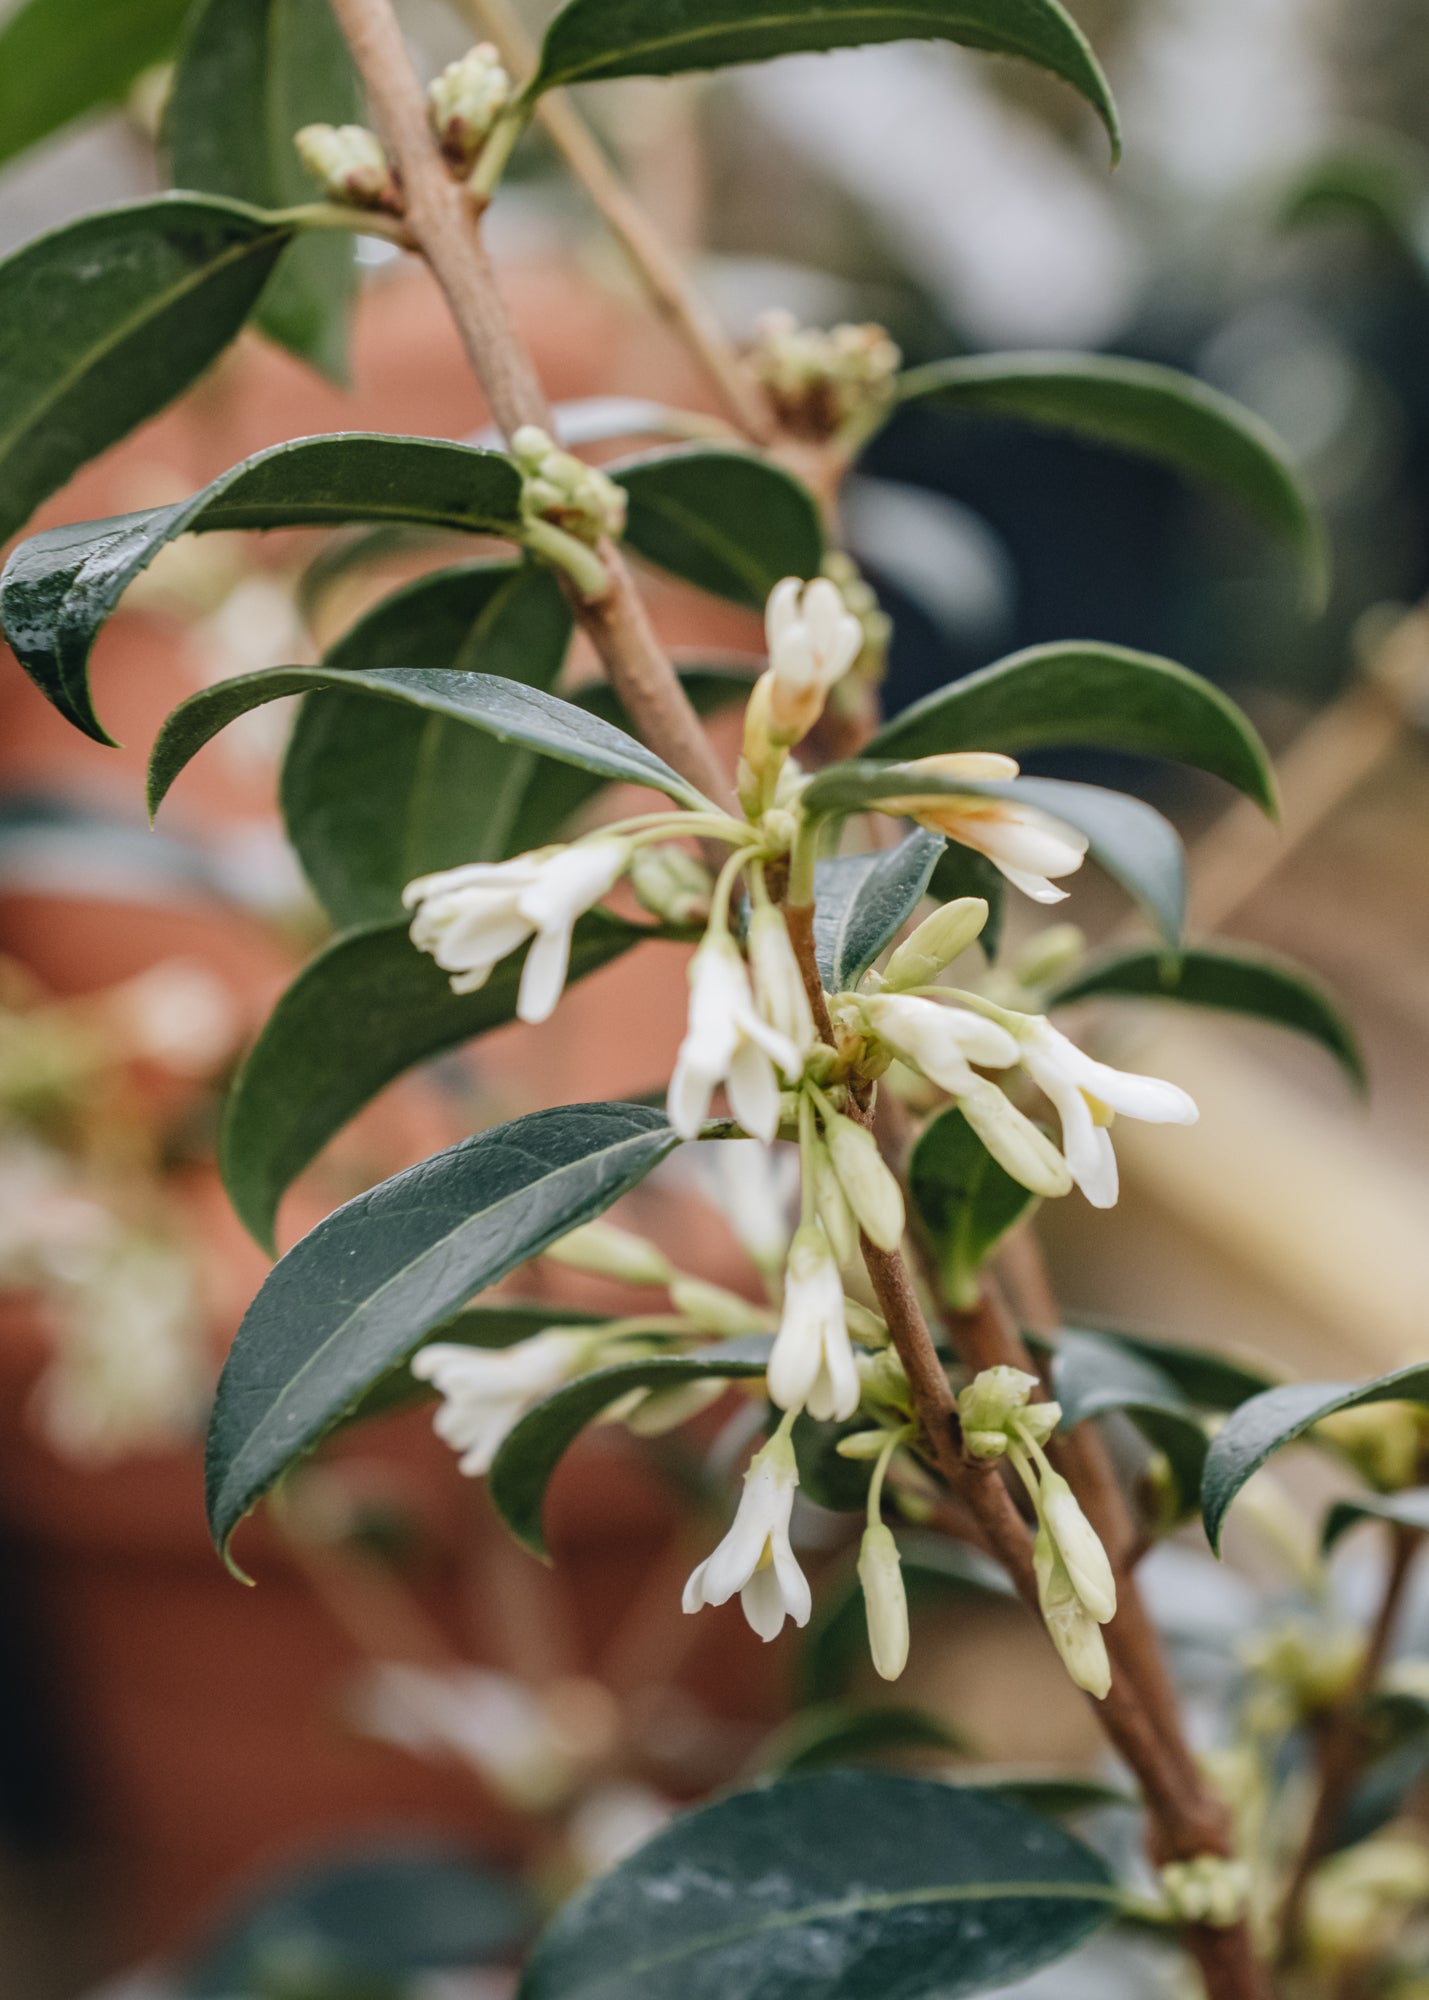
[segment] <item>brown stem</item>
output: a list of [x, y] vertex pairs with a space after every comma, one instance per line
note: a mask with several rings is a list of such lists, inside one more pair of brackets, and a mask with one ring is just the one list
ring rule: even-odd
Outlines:
[[[508, 439], [525, 423], [550, 428], [550, 410], [528, 353], [516, 335], [497, 288], [472, 203], [450, 173], [429, 128], [424, 95], [410, 64], [389, 0], [334, 0], [334, 10], [365, 85], [374, 115], [403, 184], [410, 232], [443, 292], [495, 420]], [[730, 788], [709, 740], [654, 633], [627, 566], [614, 544], [603, 543], [599, 551], [609, 578], [609, 593], [596, 605], [573, 599], [574, 613], [592, 641], [634, 725], [650, 746], [710, 798], [723, 804]]]
[[1338, 1708], [1322, 1721], [1319, 1738], [1319, 1786], [1310, 1821], [1281, 1909], [1281, 1964], [1292, 1964], [1298, 1956], [1305, 1901], [1313, 1873], [1330, 1846], [1372, 1742], [1363, 1722], [1363, 1706], [1376, 1687], [1388, 1655], [1413, 1566], [1425, 1539], [1421, 1531], [1397, 1524], [1393, 1528], [1383, 1596], [1353, 1685]]

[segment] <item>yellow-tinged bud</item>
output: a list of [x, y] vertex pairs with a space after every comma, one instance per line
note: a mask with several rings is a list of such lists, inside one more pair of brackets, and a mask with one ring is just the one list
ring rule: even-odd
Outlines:
[[1071, 973], [1085, 956], [1086, 944], [1085, 935], [1079, 927], [1069, 922], [1044, 928], [1031, 937], [1014, 957], [1011, 968], [1014, 977], [1020, 987], [1034, 989], [1049, 985]]
[[661, 843], [636, 848], [628, 876], [637, 899], [645, 909], [669, 923], [684, 926], [701, 922], [707, 917], [713, 889], [713, 876], [700, 860], [678, 845]]
[[868, 1346], [881, 1348], [888, 1346], [889, 1336], [887, 1324], [880, 1315], [858, 1302], [845, 1296], [845, 1320], [851, 1337]]
[[858, 1226], [837, 1174], [828, 1148], [820, 1137], [804, 1150], [804, 1169], [812, 1178], [816, 1213], [839, 1265], [851, 1265], [858, 1257]]
[[884, 1161], [872, 1134], [853, 1120], [837, 1114], [825, 1115], [824, 1130], [836, 1176], [851, 1209], [870, 1240], [885, 1251], [894, 1251], [901, 1241], [905, 1225], [904, 1202], [899, 1184]]
[[888, 1443], [889, 1433], [880, 1428], [851, 1434], [840, 1439], [835, 1448], [838, 1455], [851, 1461], [860, 1462], [874, 1461], [882, 1454]]
[[946, 904], [929, 916], [891, 955], [883, 975], [885, 987], [896, 992], [928, 985], [978, 939], [987, 921], [990, 905], [981, 897], [963, 897]]
[[556, 1262], [632, 1285], [668, 1286], [673, 1275], [672, 1267], [658, 1247], [641, 1236], [604, 1221], [594, 1221], [578, 1227], [548, 1247], [544, 1254]]
[[911, 1414], [911, 1390], [902, 1360], [890, 1345], [873, 1354], [862, 1352], [855, 1356], [864, 1401], [906, 1415]]
[[337, 127], [317, 122], [304, 127], [294, 135], [294, 144], [304, 168], [320, 183], [328, 200], [345, 205], [400, 214], [404, 207], [397, 178], [377, 135], [356, 124]]
[[1097, 1623], [1106, 1624], [1116, 1613], [1116, 1581], [1103, 1544], [1082, 1509], [1066, 1480], [1056, 1473], [1044, 1470], [1040, 1488], [1040, 1511], [1043, 1524], [1054, 1540], [1079, 1598]]
[[1167, 1864], [1160, 1870], [1160, 1881], [1167, 1904], [1174, 1915], [1183, 1922], [1204, 1924], [1213, 1928], [1229, 1928], [1240, 1922], [1246, 1914], [1250, 1888], [1250, 1870], [1244, 1861], [1206, 1853], [1191, 1860]]
[[1346, 1409], [1321, 1420], [1312, 1433], [1342, 1453], [1368, 1483], [1380, 1492], [1394, 1492], [1417, 1483], [1429, 1449], [1429, 1415], [1422, 1406], [1401, 1402], [1382, 1402]]
[[1024, 1371], [1004, 1364], [981, 1370], [956, 1398], [965, 1449], [975, 1458], [992, 1459], [1005, 1455], [1009, 1440], [1008, 1425], [1011, 1418], [1026, 1408], [1037, 1383], [1036, 1378]]
[[471, 169], [497, 118], [511, 100], [511, 81], [494, 44], [482, 41], [447, 67], [428, 87], [429, 118], [446, 158], [463, 171]]
[[521, 506], [524, 519], [545, 521], [579, 540], [593, 544], [604, 535], [618, 537], [624, 530], [628, 502], [623, 489], [597, 468], [558, 448], [548, 434], [536, 425], [520, 427], [512, 439], [512, 454], [524, 477]]
[[771, 1330], [769, 1314], [737, 1294], [710, 1282], [682, 1274], [670, 1278], [668, 1289], [674, 1306], [697, 1330], [725, 1338]]
[[876, 1672], [887, 1681], [899, 1679], [906, 1665], [910, 1646], [907, 1604], [896, 1541], [887, 1526], [877, 1521], [869, 1525], [863, 1537], [858, 1562], [858, 1575], [863, 1589], [871, 1655]]

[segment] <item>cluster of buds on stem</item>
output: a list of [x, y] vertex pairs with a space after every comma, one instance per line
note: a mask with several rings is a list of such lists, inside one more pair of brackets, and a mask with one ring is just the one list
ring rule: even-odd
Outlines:
[[297, 131], [293, 141], [303, 166], [319, 183], [327, 200], [346, 206], [399, 215], [406, 209], [398, 176], [377, 136], [367, 128], [353, 124], [338, 126], [315, 122]]
[[1167, 1864], [1160, 1870], [1160, 1881], [1167, 1908], [1178, 1922], [1228, 1929], [1240, 1923], [1246, 1915], [1251, 1885], [1250, 1870], [1246, 1861], [1205, 1853], [1190, 1860]]
[[739, 787], [741, 800], [752, 815], [770, 805], [786, 753], [815, 726], [836, 683], [850, 670], [864, 646], [861, 621], [847, 610], [838, 586], [825, 576], [806, 583], [793, 577], [783, 579], [769, 596], [765, 616], [769, 666], [759, 679], [747, 705]]
[[495, 123], [511, 102], [511, 80], [493, 43], [482, 41], [449, 66], [427, 87], [429, 120], [445, 156], [455, 169], [466, 174], [474, 166]]
[[801, 327], [793, 315], [783, 310], [764, 314], [748, 353], [749, 362], [781, 424], [790, 432], [818, 441], [835, 436], [847, 423], [883, 409], [891, 402], [902, 357], [900, 350], [880, 325], [842, 323], [829, 330]]
[[605, 537], [619, 538], [625, 527], [627, 504], [625, 492], [597, 468], [560, 449], [542, 428], [529, 424], [518, 429], [511, 442], [513, 456], [523, 477], [521, 500], [522, 538], [526, 546], [569, 574], [585, 599], [596, 600], [608, 590], [608, 578], [594, 547]]

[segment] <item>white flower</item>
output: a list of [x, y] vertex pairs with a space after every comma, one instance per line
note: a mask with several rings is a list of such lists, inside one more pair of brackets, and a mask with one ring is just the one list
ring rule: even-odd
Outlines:
[[594, 1348], [590, 1333], [550, 1329], [505, 1349], [491, 1350], [450, 1343], [433, 1343], [418, 1350], [410, 1364], [413, 1376], [436, 1387], [444, 1400], [433, 1421], [436, 1434], [461, 1455], [458, 1469], [466, 1476], [484, 1476], [506, 1436], [526, 1412], [581, 1371]]
[[1190, 1095], [1164, 1080], [1118, 1071], [1091, 1058], [1043, 1017], [1031, 1017], [1019, 1032], [1022, 1065], [1054, 1105], [1061, 1121], [1063, 1151], [1073, 1179], [1093, 1206], [1108, 1208], [1116, 1203], [1118, 1192], [1117, 1163], [1108, 1127], [1115, 1112], [1151, 1123], [1195, 1124], [1199, 1113]]
[[854, 1413], [860, 1400], [860, 1382], [847, 1329], [842, 1280], [822, 1227], [810, 1223], [796, 1233], [788, 1262], [782, 1318], [769, 1359], [767, 1381], [770, 1399], [786, 1411], [806, 1408], [816, 1420], [844, 1420]]
[[[910, 815], [924, 825], [985, 855], [1013, 885], [1041, 904], [1063, 900], [1067, 893], [1049, 879], [1070, 874], [1081, 866], [1089, 844], [1086, 836], [1042, 809], [1018, 800], [967, 794], [914, 794], [880, 802], [881, 811]], [[1017, 761], [994, 753], [962, 752], [923, 758], [908, 767], [940, 777], [971, 782], [1004, 781], [1018, 777]]]
[[783, 579], [768, 597], [765, 619], [769, 659], [769, 701], [772, 726], [785, 741], [794, 742], [807, 733], [821, 712], [828, 692], [853, 664], [863, 646], [863, 626], [846, 608], [837, 585], [822, 576], [806, 584], [796, 577]]
[[1117, 1602], [1115, 1577], [1103, 1544], [1087, 1518], [1066, 1480], [1056, 1473], [1044, 1469], [1040, 1486], [1042, 1523], [1054, 1540], [1077, 1597], [1098, 1624], [1105, 1624], [1114, 1616]]
[[406, 1662], [380, 1661], [369, 1670], [351, 1702], [351, 1718], [363, 1734], [417, 1756], [453, 1759], [473, 1769], [510, 1803], [530, 1812], [549, 1810], [567, 1794], [578, 1771], [551, 1714], [532, 1690], [510, 1676], [479, 1668], [429, 1669]]
[[906, 1666], [909, 1648], [909, 1627], [907, 1602], [896, 1541], [886, 1524], [877, 1521], [869, 1525], [862, 1539], [857, 1569], [864, 1596], [871, 1656], [876, 1672], [887, 1681], [898, 1680]]
[[410, 881], [403, 893], [404, 907], [416, 910], [411, 926], [412, 942], [451, 974], [452, 991], [466, 994], [482, 987], [500, 960], [534, 936], [521, 976], [517, 1012], [522, 1021], [543, 1022], [554, 1010], [566, 980], [574, 921], [609, 891], [627, 866], [630, 850], [625, 841], [599, 835], [567, 846], [547, 847], [502, 863], [473, 863]]
[[691, 995], [687, 1032], [680, 1048], [669, 1090], [667, 1107], [671, 1125], [683, 1139], [695, 1138], [707, 1113], [711, 1096], [720, 1083], [726, 1084], [735, 1117], [748, 1132], [767, 1143], [776, 1136], [779, 1114], [779, 1086], [775, 1065], [792, 1081], [802, 1072], [802, 1059], [794, 1043], [763, 1019], [755, 1005], [744, 961], [728, 934], [711, 932], [696, 951], [689, 967]]
[[693, 1571], [685, 1587], [682, 1602], [685, 1613], [695, 1613], [706, 1605], [723, 1606], [738, 1590], [747, 1622], [762, 1639], [773, 1640], [789, 1616], [801, 1627], [808, 1623], [812, 1606], [810, 1589], [790, 1545], [789, 1526], [798, 1477], [793, 1448], [786, 1435], [778, 1432], [750, 1462], [734, 1522], [716, 1549]]
[[1079, 1597], [1057, 1545], [1044, 1522], [1034, 1540], [1033, 1558], [1040, 1605], [1047, 1630], [1073, 1682], [1098, 1699], [1104, 1699], [1111, 1686], [1111, 1668], [1100, 1624]]
[[782, 912], [772, 904], [755, 909], [750, 920], [747, 943], [754, 991], [761, 1015], [790, 1042], [802, 1059], [812, 1048], [816, 1039], [813, 1017], [803, 979]]

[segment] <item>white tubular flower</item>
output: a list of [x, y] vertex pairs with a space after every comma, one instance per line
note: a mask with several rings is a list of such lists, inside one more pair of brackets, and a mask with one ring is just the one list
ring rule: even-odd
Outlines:
[[1106, 1624], [1115, 1614], [1117, 1600], [1115, 1578], [1103, 1544], [1084, 1513], [1066, 1480], [1054, 1472], [1043, 1470], [1041, 1481], [1041, 1513], [1043, 1525], [1055, 1542], [1071, 1582], [1081, 1603], [1098, 1624]]
[[752, 912], [747, 941], [754, 992], [762, 1015], [797, 1051], [802, 1060], [813, 1047], [816, 1037], [811, 1007], [782, 912], [774, 905], [765, 905]]
[[782, 1319], [768, 1362], [767, 1383], [771, 1400], [783, 1410], [807, 1409], [816, 1420], [845, 1420], [857, 1410], [861, 1387], [846, 1324], [842, 1279], [822, 1227], [815, 1223], [802, 1227], [795, 1236], [788, 1263]]
[[1054, 1540], [1044, 1522], [1035, 1538], [1033, 1556], [1040, 1604], [1046, 1628], [1073, 1682], [1097, 1699], [1105, 1699], [1111, 1684], [1111, 1670], [1101, 1627], [1080, 1598]]
[[544, 848], [502, 863], [474, 863], [415, 879], [403, 891], [404, 908], [415, 910], [410, 931], [413, 943], [450, 974], [452, 991], [467, 994], [484, 985], [497, 963], [529, 938], [535, 938], [522, 971], [517, 1008], [519, 1018], [532, 1024], [549, 1018], [558, 1003], [567, 975], [574, 923], [612, 888], [629, 863], [630, 844], [617, 838], [598, 835], [571, 845]]
[[801, 1627], [807, 1624], [812, 1608], [810, 1589], [790, 1545], [789, 1528], [798, 1475], [792, 1444], [781, 1429], [750, 1462], [734, 1523], [714, 1552], [694, 1570], [686, 1584], [681, 1605], [687, 1614], [726, 1603], [738, 1590], [747, 1623], [766, 1642], [777, 1636], [787, 1616]]
[[444, 1398], [432, 1424], [438, 1436], [460, 1454], [459, 1471], [469, 1477], [485, 1476], [503, 1440], [526, 1412], [583, 1370], [596, 1345], [590, 1333], [553, 1328], [505, 1349], [489, 1350], [452, 1343], [433, 1343], [418, 1350], [410, 1363], [413, 1376], [434, 1386]]
[[877, 1673], [887, 1681], [898, 1680], [906, 1666], [909, 1649], [909, 1627], [907, 1602], [896, 1541], [887, 1525], [876, 1521], [868, 1526], [862, 1539], [857, 1569], [864, 1596], [871, 1657]]
[[[880, 801], [880, 810], [911, 816], [924, 825], [985, 855], [1012, 885], [1039, 903], [1059, 902], [1068, 894], [1051, 879], [1073, 873], [1082, 865], [1089, 844], [1086, 836], [1042, 809], [1018, 800], [969, 795], [913, 795]], [[920, 759], [911, 767], [941, 778], [974, 782], [1002, 782], [1018, 777], [1019, 767], [1014, 759], [987, 752], [957, 752]]]
[[779, 1121], [779, 1085], [775, 1066], [793, 1081], [802, 1071], [802, 1056], [789, 1038], [767, 1022], [756, 1008], [744, 962], [728, 933], [710, 932], [695, 953], [688, 970], [691, 993], [687, 1032], [679, 1050], [666, 1105], [674, 1131], [687, 1140], [697, 1136], [716, 1086], [725, 1083], [736, 1119], [749, 1133], [767, 1143], [773, 1141]]
[[859, 620], [847, 611], [837, 585], [825, 577], [806, 583], [792, 576], [778, 583], [767, 601], [765, 621], [769, 656], [768, 689], [770, 723], [778, 738], [787, 744], [799, 741], [819, 717], [830, 689], [849, 670], [862, 648], [863, 634]]
[[1108, 1209], [1116, 1203], [1119, 1188], [1116, 1158], [1108, 1128], [1115, 1113], [1152, 1123], [1195, 1124], [1200, 1113], [1187, 1092], [1164, 1080], [1118, 1071], [1091, 1058], [1043, 1017], [1033, 1017], [1020, 1032], [1022, 1065], [1054, 1105], [1061, 1121], [1063, 1150], [1072, 1178], [1092, 1205]]

